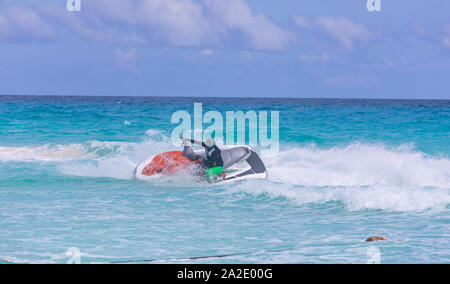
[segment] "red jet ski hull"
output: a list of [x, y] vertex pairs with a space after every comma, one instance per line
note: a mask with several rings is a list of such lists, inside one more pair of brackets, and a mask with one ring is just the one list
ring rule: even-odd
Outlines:
[[141, 174], [145, 176], [152, 176], [156, 174], [170, 175], [179, 172], [192, 166], [199, 163], [198, 161], [193, 161], [183, 156], [181, 151], [171, 151], [173, 152], [168, 152], [160, 154], [155, 156], [149, 164], [142, 170]]

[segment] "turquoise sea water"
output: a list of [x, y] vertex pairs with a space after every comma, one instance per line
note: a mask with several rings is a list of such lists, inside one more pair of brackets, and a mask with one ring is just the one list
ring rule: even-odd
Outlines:
[[[329, 100], [164, 98], [44, 97], [2, 96], [0, 102], [0, 258], [19, 263], [66, 263], [69, 259], [65, 252], [73, 246], [80, 250], [82, 263], [154, 260], [158, 263], [349, 263], [364, 263], [379, 256], [381, 263], [450, 262], [450, 101]], [[269, 180], [252, 181], [213, 187], [205, 187], [176, 180], [148, 182], [133, 180], [132, 173], [137, 163], [154, 154], [176, 149], [167, 142], [175, 125], [169, 121], [174, 111], [183, 110], [193, 113], [193, 102], [202, 102], [205, 110], [230, 111], [275, 110], [280, 112], [280, 151], [278, 155], [262, 157], [268, 169]], [[373, 235], [385, 235], [389, 241], [368, 244], [363, 241]], [[187, 258], [231, 254], [229, 257], [192, 260]]]

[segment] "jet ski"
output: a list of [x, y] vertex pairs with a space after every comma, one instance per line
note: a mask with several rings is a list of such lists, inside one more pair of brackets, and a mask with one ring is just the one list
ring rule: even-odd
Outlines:
[[[224, 162], [224, 167], [225, 177], [219, 177], [212, 183], [226, 183], [252, 179], [263, 179], [267, 178], [267, 171], [264, 164], [253, 148], [244, 145], [242, 146], [225, 146], [220, 148], [222, 153], [222, 158]], [[199, 162], [191, 160], [183, 156], [181, 151], [173, 151], [156, 155], [149, 158], [138, 165], [134, 172], [134, 178], [141, 180], [154, 180], [155, 176], [162, 175], [166, 176], [175, 175], [199, 166]], [[206, 155], [204, 150], [199, 150], [194, 152], [206, 160]]]

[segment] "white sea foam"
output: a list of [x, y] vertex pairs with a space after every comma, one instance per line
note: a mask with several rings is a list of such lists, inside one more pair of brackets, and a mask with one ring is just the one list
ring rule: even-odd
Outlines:
[[99, 156], [87, 146], [80, 144], [60, 145], [56, 144], [46, 144], [46, 145], [34, 147], [0, 147], [0, 161], [56, 161], [80, 159], [94, 159]]
[[295, 203], [300, 205], [313, 204], [324, 204], [330, 202], [337, 202], [343, 205], [351, 211], [355, 211], [367, 209], [395, 211], [421, 211], [429, 209], [438, 210], [445, 210], [450, 203], [450, 189], [440, 188], [402, 187], [391, 185], [381, 185], [361, 187], [357, 186], [347, 187], [322, 187], [318, 188], [306, 187], [301, 187], [292, 185], [275, 183], [268, 181], [250, 181], [239, 184], [232, 188], [227, 189], [227, 193], [232, 194], [238, 192], [244, 192], [256, 196], [266, 195], [273, 199], [278, 198], [284, 198]]
[[76, 162], [64, 163], [58, 166], [59, 171], [64, 174], [76, 176], [87, 177], [103, 177], [121, 179], [133, 179], [133, 171], [136, 166], [136, 163], [125, 157], [114, 157], [116, 158], [102, 159], [95, 161]]
[[420, 151], [415, 151], [409, 147], [402, 147], [390, 149], [382, 145], [372, 145], [354, 144], [350, 146], [338, 148], [320, 149], [316, 147], [296, 147], [281, 151], [277, 157], [263, 158], [269, 170], [269, 176], [272, 181], [295, 185], [321, 187], [344, 187], [380, 185], [401, 186], [437, 187], [450, 188], [450, 162], [449, 158], [430, 157]]
[[273, 198], [284, 197], [299, 204], [337, 202], [343, 203], [349, 210], [378, 209], [396, 211], [420, 211], [428, 209], [445, 209], [450, 203], [450, 159], [442, 157], [430, 157], [407, 146], [392, 149], [382, 145], [372, 145], [354, 144], [346, 147], [323, 149], [315, 147], [294, 147], [283, 151], [276, 157], [264, 158], [269, 174], [269, 182], [259, 185], [248, 183], [240, 185], [238, 189], [254, 195], [266, 194]]
[[146, 134], [146, 139], [147, 141], [156, 142], [169, 142], [169, 138], [165, 133], [165, 132], [158, 129], [150, 129], [146, 131], [145, 136]]

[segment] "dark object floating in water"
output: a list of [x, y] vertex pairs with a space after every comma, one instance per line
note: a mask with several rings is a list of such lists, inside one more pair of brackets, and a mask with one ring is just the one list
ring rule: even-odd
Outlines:
[[386, 237], [382, 236], [374, 236], [369, 238], [365, 241], [368, 242], [382, 241], [386, 241], [387, 239]]

